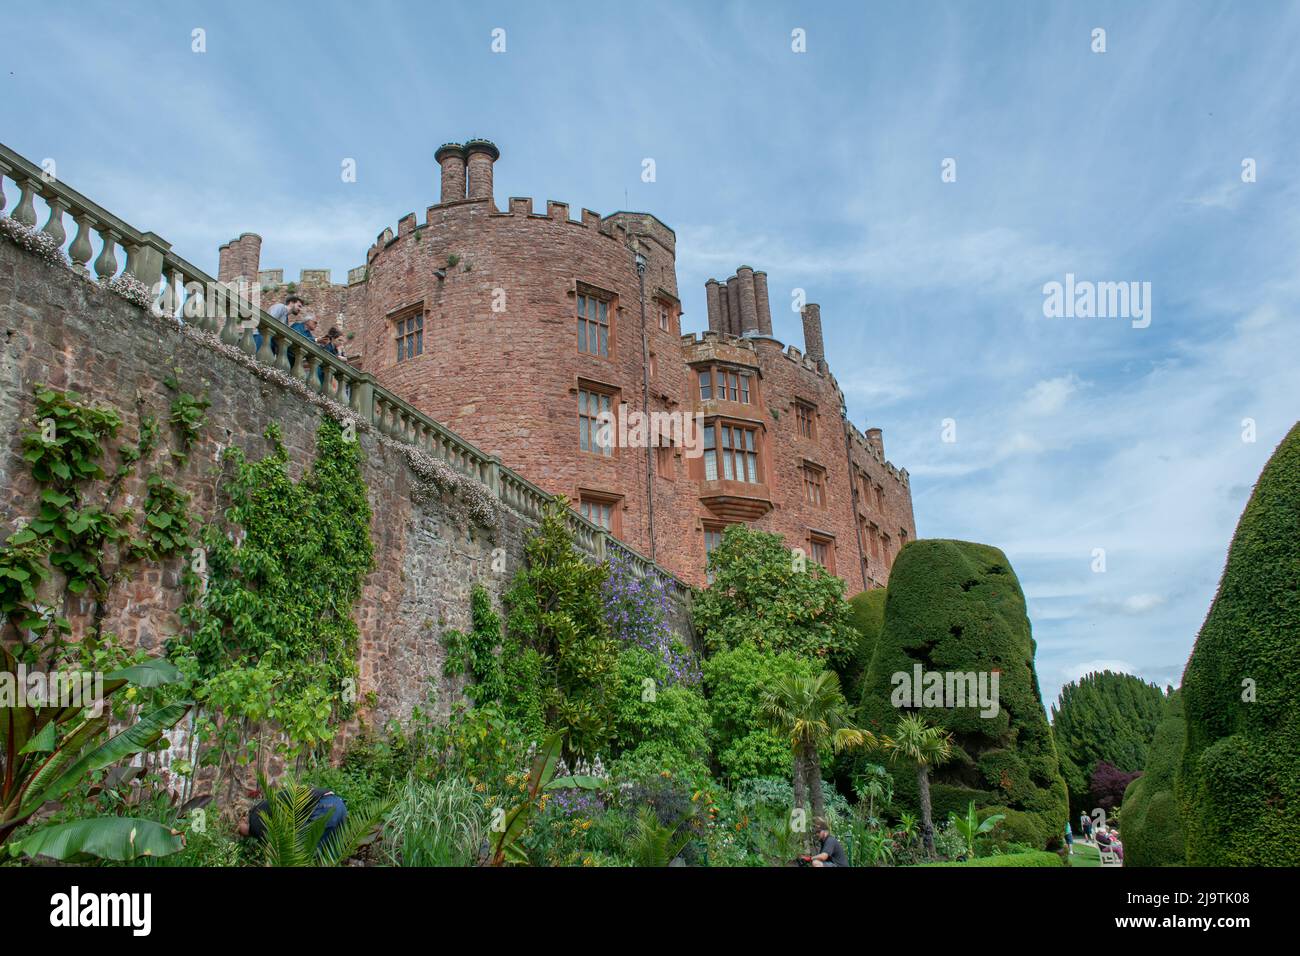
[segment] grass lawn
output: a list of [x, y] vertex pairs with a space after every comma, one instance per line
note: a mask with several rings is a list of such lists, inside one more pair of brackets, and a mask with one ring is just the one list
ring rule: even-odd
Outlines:
[[1077, 842], [1074, 845], [1074, 853], [1068, 859], [1071, 867], [1097, 867], [1101, 866], [1099, 850], [1094, 846]]

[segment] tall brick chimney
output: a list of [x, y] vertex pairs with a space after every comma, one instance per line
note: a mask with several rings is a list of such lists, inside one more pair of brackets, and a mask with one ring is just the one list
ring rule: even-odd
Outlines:
[[718, 289], [719, 303], [719, 326], [718, 331], [722, 333], [730, 333], [730, 311], [731, 305], [728, 290], [725, 283], [719, 283]]
[[817, 364], [820, 369], [825, 363], [824, 347], [819, 305], [810, 303], [803, 306], [802, 315], [804, 332], [805, 354]]
[[733, 275], [725, 283], [728, 306], [728, 326], [726, 331], [733, 335], [740, 336], [742, 328], [742, 314], [740, 281], [737, 275]]
[[758, 330], [761, 335], [772, 336], [772, 323], [767, 278], [767, 273], [757, 270], [754, 274], [754, 285], [758, 317]]
[[242, 276], [250, 283], [256, 283], [260, 262], [260, 248], [263, 238], [255, 233], [247, 232], [219, 247], [218, 282], [230, 282]]
[[441, 176], [440, 203], [454, 202], [466, 198], [466, 151], [459, 143], [449, 143], [441, 146], [435, 153], [435, 159], [441, 167]]
[[706, 283], [706, 295], [708, 326], [710, 331], [717, 332], [721, 330], [721, 306], [719, 290], [719, 284], [716, 279], [710, 278]]
[[468, 181], [468, 199], [493, 199], [493, 164], [499, 158], [500, 152], [492, 142], [482, 139], [474, 139], [467, 142], [464, 147], [467, 157]]
[[865, 436], [868, 442], [879, 452], [882, 457], [884, 456], [883, 439], [883, 434], [881, 428], [870, 428], [865, 431]]
[[758, 316], [753, 269], [747, 265], [741, 265], [737, 271], [737, 276], [740, 286], [740, 304], [741, 334], [750, 334], [758, 332]]

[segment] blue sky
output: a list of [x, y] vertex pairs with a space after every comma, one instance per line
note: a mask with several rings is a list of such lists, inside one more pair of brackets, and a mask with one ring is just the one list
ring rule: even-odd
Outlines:
[[[883, 426], [888, 457], [911, 472], [919, 534], [991, 542], [1008, 552], [1028, 596], [1046, 702], [1064, 682], [1103, 665], [1175, 684], [1212, 598], [1235, 523], [1266, 458], [1297, 417], [1300, 106], [1300, 6], [1290, 3], [824, 3], [470, 4], [184, 3], [153, 5], [47, 3], [6, 12], [0, 140], [34, 161], [54, 158], [60, 177], [138, 227], [159, 232], [184, 256], [215, 273], [216, 245], [248, 229], [264, 235], [263, 268], [331, 268], [340, 280], [384, 227], [438, 199], [433, 152], [441, 142], [484, 136], [501, 146], [495, 196], [534, 196], [607, 213], [624, 207], [652, 211], [676, 230], [686, 330], [704, 327], [703, 282], [744, 262], [768, 270], [776, 336], [802, 345], [791, 289], [821, 303], [828, 355], [858, 426]], [[1045, 319], [1042, 286], [1069, 273], [1081, 279], [1152, 283], [1152, 324], [1143, 330], [1122, 319]], [[193, 29], [206, 30], [206, 53], [191, 52]], [[1241, 182], [1244, 158], [1256, 160], [1257, 182]], [[1092, 30], [1106, 29], [1106, 53], [1092, 52]], [[642, 159], [655, 159], [656, 182], [641, 182]], [[341, 162], [356, 160], [357, 182], [342, 182]], [[956, 159], [956, 182], [940, 181], [944, 159]], [[506, 52], [491, 52], [493, 29], [505, 29]], [[791, 51], [794, 29], [806, 31], [806, 53]], [[1106, 572], [1093, 572], [1094, 548], [1106, 549]], [[942, 441], [943, 420], [956, 422], [956, 442]], [[1241, 440], [1245, 418], [1256, 422], [1256, 441]]]

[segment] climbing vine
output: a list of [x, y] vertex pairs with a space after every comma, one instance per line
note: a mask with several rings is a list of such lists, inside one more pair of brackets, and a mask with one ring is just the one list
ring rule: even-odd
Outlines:
[[11, 534], [0, 551], [0, 610], [16, 631], [22, 657], [32, 664], [42, 652], [55, 660], [71, 627], [61, 610], [67, 599], [43, 603], [41, 594], [56, 571], [60, 574], [67, 596], [88, 595], [93, 599], [93, 617], [89, 638], [99, 640], [112, 586], [129, 576], [129, 564], [145, 559], [160, 560], [179, 553], [192, 543], [187, 496], [155, 470], [146, 478], [145, 515], [139, 528], [133, 526], [131, 511], [114, 507], [122, 486], [141, 465], [148, 462], [159, 440], [156, 420], [142, 414], [139, 440], [118, 447], [119, 464], [110, 478], [101, 463], [124, 423], [118, 410], [86, 402], [80, 394], [39, 384], [34, 390], [35, 411], [21, 437], [22, 455], [38, 488], [36, 514]]
[[287, 470], [288, 455], [276, 424], [264, 433], [273, 450], [264, 458], [251, 462], [239, 448], [229, 449], [224, 458], [232, 474], [225, 487], [231, 501], [222, 521], [211, 523], [202, 531], [203, 561], [186, 572], [188, 598], [180, 613], [187, 630], [169, 643], [169, 655], [196, 678], [196, 697], [206, 705], [199, 735], [212, 743], [201, 762], [220, 766], [223, 773], [252, 762], [258, 769], [273, 750], [293, 758], [332, 738], [334, 725], [355, 712], [358, 630], [350, 614], [373, 563], [369, 506], [361, 470], [362, 453], [357, 443], [346, 439], [337, 423], [327, 418], [318, 429], [315, 461], [301, 481], [293, 481]]

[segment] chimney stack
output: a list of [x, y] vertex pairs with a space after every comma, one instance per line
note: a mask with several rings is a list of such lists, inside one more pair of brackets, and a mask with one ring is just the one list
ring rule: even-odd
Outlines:
[[262, 243], [262, 236], [247, 231], [219, 248], [218, 282], [231, 282], [242, 276], [251, 284], [256, 283], [260, 264], [260, 247]]
[[467, 142], [464, 147], [467, 158], [468, 184], [468, 198], [493, 200], [493, 164], [499, 158], [500, 152], [492, 142], [482, 139], [474, 139]]
[[440, 204], [466, 199], [466, 150], [458, 143], [449, 143], [441, 146], [435, 153], [435, 159], [441, 167], [441, 177]]
[[881, 428], [868, 428], [865, 433], [866, 438], [869, 444], [875, 448], [883, 458], [884, 454], [883, 441], [883, 434]]
[[721, 303], [719, 289], [719, 284], [716, 279], [710, 278], [706, 283], [706, 295], [708, 326], [710, 331], [717, 332], [721, 330]]
[[740, 305], [741, 331], [742, 335], [754, 333], [758, 331], [758, 317], [753, 269], [747, 265], [743, 265], [738, 268], [737, 275], [740, 286]]
[[753, 275], [758, 318], [758, 330], [761, 335], [772, 336], [772, 325], [767, 278], [767, 273], [757, 270]]
[[740, 281], [737, 275], [734, 275], [726, 281], [726, 294], [728, 305], [728, 333], [740, 337], [742, 330], [742, 319], [741, 290]]
[[823, 339], [819, 305], [810, 303], [803, 306], [802, 315], [804, 332], [805, 354], [821, 369], [825, 364], [825, 360]]

